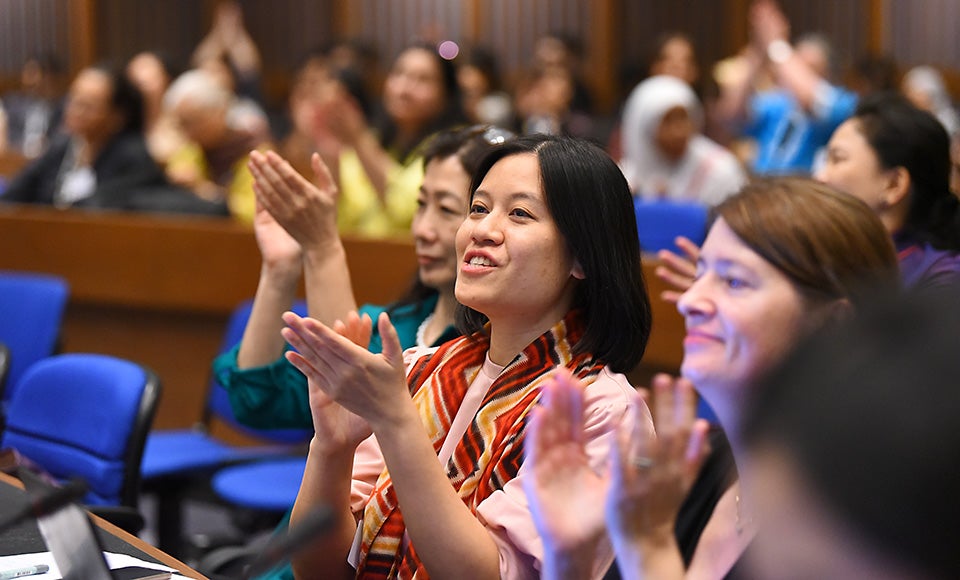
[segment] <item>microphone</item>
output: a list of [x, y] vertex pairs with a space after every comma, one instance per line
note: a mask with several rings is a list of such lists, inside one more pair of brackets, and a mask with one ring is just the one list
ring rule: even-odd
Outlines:
[[327, 506], [320, 506], [312, 511], [295, 527], [289, 528], [285, 534], [280, 534], [271, 539], [264, 548], [250, 564], [245, 571], [242, 578], [246, 580], [262, 574], [295, 555], [311, 541], [329, 531], [333, 528], [336, 520], [332, 509]]
[[4, 521], [0, 523], [0, 533], [28, 519], [41, 517], [55, 512], [67, 505], [80, 499], [87, 493], [88, 487], [83, 480], [76, 478], [60, 487], [54, 487], [48, 492], [30, 498], [28, 504], [18, 510]]

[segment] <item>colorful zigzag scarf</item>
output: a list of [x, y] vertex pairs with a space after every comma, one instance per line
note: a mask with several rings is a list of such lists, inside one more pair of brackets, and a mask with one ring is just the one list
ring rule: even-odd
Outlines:
[[[473, 514], [481, 502], [516, 476], [523, 459], [523, 440], [528, 414], [539, 398], [541, 383], [558, 367], [566, 367], [584, 383], [592, 383], [605, 365], [590, 354], [573, 355], [572, 349], [582, 335], [583, 324], [577, 311], [571, 311], [565, 318], [526, 347], [499, 375], [486, 394], [475, 417], [447, 463], [446, 470], [451, 483]], [[435, 449], [438, 454], [468, 388], [484, 363], [489, 344], [486, 333], [482, 332], [444, 344], [435, 353], [423, 357], [414, 364], [408, 376], [408, 383]], [[403, 543], [405, 527], [389, 473], [384, 469], [365, 508], [358, 578], [380, 578], [423, 579], [428, 577], [411, 542]]]

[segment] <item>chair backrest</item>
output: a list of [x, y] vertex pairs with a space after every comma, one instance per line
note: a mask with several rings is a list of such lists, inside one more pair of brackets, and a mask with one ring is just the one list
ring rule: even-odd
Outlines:
[[91, 489], [84, 501], [92, 505], [122, 505], [136, 508], [140, 483], [140, 465], [146, 438], [157, 408], [161, 387], [158, 377], [149, 369], [130, 361], [105, 355], [72, 353], [51, 356], [34, 364], [24, 373], [9, 402], [7, 427], [0, 445], [14, 448], [58, 479], [83, 478]]
[[[244, 425], [238, 421], [232, 410], [226, 389], [216, 379], [211, 372], [205, 419], [215, 417], [221, 421], [227, 423], [230, 427], [250, 436], [263, 440], [280, 443], [299, 443], [307, 441], [313, 434], [312, 430], [294, 429], [273, 429], [267, 430], [255, 429]], [[233, 312], [228, 321], [221, 346], [220, 353], [226, 352], [240, 342], [252, 310], [253, 299], [242, 302]], [[307, 306], [305, 301], [297, 300], [291, 310], [302, 316], [307, 315]]]
[[6, 345], [10, 353], [10, 368], [5, 383], [0, 383], [1, 400], [8, 401], [12, 395], [11, 389], [17, 385], [24, 371], [37, 361], [54, 354], [58, 344], [63, 316], [69, 293], [69, 287], [64, 279], [50, 275], [8, 271], [0, 271], [0, 341]]
[[694, 202], [666, 200], [646, 200], [639, 198], [634, 201], [640, 247], [643, 252], [653, 253], [663, 249], [679, 251], [674, 242], [675, 237], [683, 235], [700, 246], [705, 238], [708, 215], [708, 207]]

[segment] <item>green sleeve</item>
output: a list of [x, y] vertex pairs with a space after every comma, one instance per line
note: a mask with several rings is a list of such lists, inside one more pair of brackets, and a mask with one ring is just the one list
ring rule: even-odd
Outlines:
[[255, 429], [283, 429], [287, 428], [308, 429], [313, 427], [309, 404], [307, 378], [283, 356], [268, 365], [244, 369], [237, 368], [238, 345], [216, 358], [213, 365], [215, 376], [228, 393], [232, 410], [240, 423]]
[[[267, 365], [239, 370], [237, 364], [239, 344], [217, 357], [213, 364], [213, 371], [218, 381], [227, 391], [233, 412], [240, 423], [249, 427], [259, 429], [309, 429], [313, 426], [309, 403], [309, 395], [306, 377], [283, 356]], [[394, 314], [392, 320], [404, 349], [415, 345], [417, 328], [436, 305], [436, 297], [431, 297], [419, 305], [400, 308]], [[369, 349], [374, 354], [382, 351], [382, 343], [376, 324], [377, 316], [387, 309], [383, 306], [365, 305], [359, 309], [360, 314], [368, 314], [374, 323]]]

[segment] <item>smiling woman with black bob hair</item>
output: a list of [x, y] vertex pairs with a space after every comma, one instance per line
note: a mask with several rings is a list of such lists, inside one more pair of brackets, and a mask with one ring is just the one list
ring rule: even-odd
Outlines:
[[[566, 137], [531, 136], [507, 143], [485, 157], [472, 181], [469, 212], [456, 233], [457, 274], [454, 293], [466, 310], [459, 314], [470, 335], [430, 348], [401, 349], [387, 313], [376, 321], [384, 347], [379, 355], [363, 349], [374, 321], [353, 316], [332, 328], [287, 312], [283, 335], [295, 349], [285, 356], [308, 377], [315, 432], [290, 527], [320, 504], [340, 515], [336, 528], [295, 559], [292, 567], [299, 578], [463, 578], [533, 578], [545, 573], [545, 545], [538, 534], [522, 487], [531, 474], [522, 448], [530, 418], [550, 395], [542, 389], [555, 377], [576, 377], [583, 386], [584, 404], [576, 410], [586, 425], [580, 457], [600, 471], [617, 427], [652, 429], [652, 420], [644, 404], [633, 407], [636, 392], [623, 375], [640, 361], [650, 329], [649, 303], [644, 288], [631, 196], [625, 178], [610, 157], [594, 145]], [[586, 559], [582, 577], [600, 578], [614, 557], [609, 542], [599, 536], [594, 557]], [[355, 554], [351, 567], [344, 564], [347, 554]]]
[[[596, 167], [617, 166], [605, 152], [583, 141], [536, 136], [518, 139], [491, 152], [479, 165], [470, 190], [476, 192], [490, 168], [503, 158], [523, 153], [535, 153], [539, 160], [542, 184], [550, 212], [570, 251], [583, 269], [584, 276], [574, 294], [574, 306], [583, 310], [585, 333], [574, 349], [600, 354], [616, 372], [628, 373], [641, 359], [652, 324], [649, 301], [643, 279], [635, 218], [630, 200], [610, 193], [627, 186], [621, 171], [596, 171]], [[462, 305], [457, 314], [457, 326], [465, 336], [480, 330], [487, 321], [485, 315]], [[607, 231], [608, 235], [598, 236], [597, 231]]]

